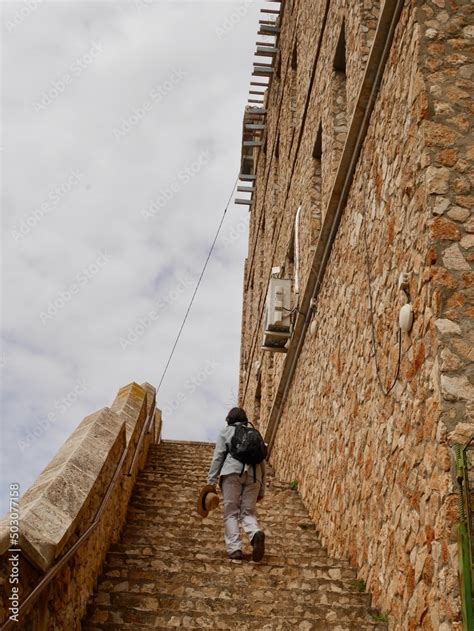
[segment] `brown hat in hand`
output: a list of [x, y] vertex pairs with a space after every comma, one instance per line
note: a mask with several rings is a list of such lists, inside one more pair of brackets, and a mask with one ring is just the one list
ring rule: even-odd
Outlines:
[[197, 510], [199, 514], [203, 517], [207, 517], [209, 512], [213, 510], [218, 506], [219, 502], [219, 498], [217, 494], [215, 486], [211, 485], [205, 485], [200, 491], [197, 503]]

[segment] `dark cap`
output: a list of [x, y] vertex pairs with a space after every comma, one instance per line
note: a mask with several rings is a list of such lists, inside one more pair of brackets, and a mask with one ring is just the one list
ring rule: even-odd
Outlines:
[[237, 407], [233, 407], [229, 412], [226, 418], [227, 424], [233, 424], [239, 422], [248, 423], [248, 419], [244, 409]]

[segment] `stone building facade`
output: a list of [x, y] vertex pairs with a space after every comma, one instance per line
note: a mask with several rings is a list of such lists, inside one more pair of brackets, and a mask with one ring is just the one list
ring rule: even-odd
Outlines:
[[[474, 22], [472, 2], [463, 0], [349, 1], [286, 0], [281, 6], [269, 54], [270, 62], [260, 75], [269, 77], [263, 104], [255, 115], [254, 145], [243, 151], [242, 172], [251, 185], [249, 250], [245, 266], [239, 401], [255, 419], [271, 448], [270, 460], [281, 478], [295, 481], [329, 551], [349, 558], [374, 596], [374, 605], [386, 612], [391, 630], [446, 630], [462, 628], [457, 545], [458, 501], [452, 445], [465, 442], [474, 434], [473, 303], [474, 218], [472, 124], [473, 120]], [[291, 336], [284, 349], [262, 349], [268, 290], [271, 276], [291, 279]], [[399, 310], [410, 301], [415, 318], [410, 332], [399, 331]], [[409, 273], [405, 292], [398, 285], [400, 272]], [[246, 131], [251, 112], [248, 108], [244, 125]]]

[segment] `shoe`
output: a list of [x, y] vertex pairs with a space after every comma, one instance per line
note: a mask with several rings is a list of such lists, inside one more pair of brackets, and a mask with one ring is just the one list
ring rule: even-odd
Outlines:
[[258, 562], [263, 558], [265, 550], [265, 535], [263, 531], [257, 531], [253, 537], [251, 543], [253, 549], [252, 556], [253, 561]]
[[241, 550], [237, 550], [227, 556], [229, 557], [227, 558], [234, 560], [243, 560], [243, 554]]

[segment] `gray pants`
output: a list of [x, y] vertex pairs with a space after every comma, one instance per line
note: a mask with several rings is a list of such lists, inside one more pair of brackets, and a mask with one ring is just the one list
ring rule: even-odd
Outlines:
[[230, 554], [242, 548], [239, 527], [239, 520], [250, 541], [259, 528], [256, 516], [256, 502], [260, 489], [261, 484], [258, 480], [254, 482], [253, 472], [245, 472], [241, 477], [236, 473], [234, 473], [222, 476], [220, 483], [222, 491], [224, 504], [224, 536], [227, 552]]

